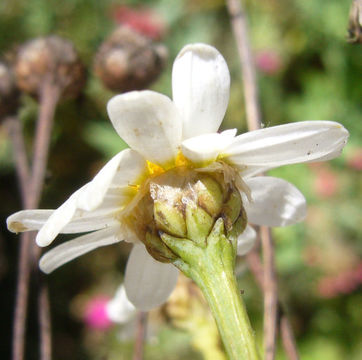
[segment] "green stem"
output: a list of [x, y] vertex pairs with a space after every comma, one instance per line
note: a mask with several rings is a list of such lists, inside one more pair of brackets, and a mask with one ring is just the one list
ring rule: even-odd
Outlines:
[[214, 268], [211, 266], [206, 266], [207, 270], [198, 275], [194, 280], [198, 284], [210, 306], [218, 327], [223, 342], [230, 359], [258, 359], [258, 355], [253, 332], [245, 307], [244, 303], [241, 297], [233, 274], [216, 268], [214, 272], [210, 272]]
[[217, 325], [229, 359], [234, 360], [258, 360], [259, 356], [254, 334], [242, 299], [236, 281], [234, 273], [235, 253], [235, 242], [230, 235], [228, 239], [225, 235], [223, 219], [219, 219], [215, 224], [213, 229], [206, 242], [206, 246], [200, 246], [191, 240], [175, 238], [169, 235], [163, 234], [162, 239], [179, 257], [174, 263], [185, 275], [193, 279], [200, 288], [209, 304]]

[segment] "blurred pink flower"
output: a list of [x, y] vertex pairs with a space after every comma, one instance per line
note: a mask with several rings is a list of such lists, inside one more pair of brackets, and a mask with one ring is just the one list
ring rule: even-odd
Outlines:
[[327, 276], [323, 277], [319, 280], [318, 287], [318, 292], [320, 296], [327, 298], [332, 298], [337, 296], [341, 294], [347, 294], [352, 292], [356, 289], [362, 284], [362, 263], [359, 263], [356, 267], [343, 272], [337, 275], [331, 276]]
[[158, 40], [162, 39], [166, 32], [166, 25], [162, 18], [155, 12], [149, 9], [145, 8], [141, 8], [135, 9], [130, 7], [124, 6], [119, 6], [114, 9], [113, 14], [116, 23], [127, 26], [136, 31], [149, 38], [154, 40]]
[[84, 320], [87, 326], [90, 328], [98, 330], [107, 330], [112, 326], [112, 322], [109, 317], [107, 313], [106, 307], [110, 299], [109, 297], [103, 296], [97, 296], [90, 300], [86, 306], [84, 317]]
[[334, 195], [338, 192], [340, 186], [339, 185], [338, 178], [334, 172], [327, 167], [323, 167], [316, 171], [316, 177], [314, 183], [314, 190], [317, 195], [324, 198], [330, 197]]
[[348, 156], [347, 163], [350, 168], [354, 169], [359, 171], [362, 170], [362, 148], [357, 148], [353, 153]]
[[272, 75], [278, 72], [281, 68], [282, 62], [279, 54], [277, 53], [273, 50], [261, 50], [256, 53], [255, 57], [256, 67], [261, 71], [265, 73], [265, 74]]

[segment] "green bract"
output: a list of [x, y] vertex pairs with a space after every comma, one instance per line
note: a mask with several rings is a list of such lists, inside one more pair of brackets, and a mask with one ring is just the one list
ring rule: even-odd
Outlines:
[[145, 185], [146, 189], [141, 191], [144, 195], [127, 218], [127, 224], [133, 225], [134, 231], [146, 246], [148, 252], [157, 260], [163, 262], [173, 262], [178, 256], [172, 252], [162, 239], [166, 236], [170, 236], [175, 239], [189, 240], [201, 248], [206, 248], [207, 240], [217, 220], [221, 219], [228, 234], [230, 233], [236, 239], [238, 235], [242, 233], [246, 226], [246, 215], [242, 203], [241, 196], [232, 179], [225, 180], [222, 173], [204, 173], [180, 167], [164, 173], [152, 179]]

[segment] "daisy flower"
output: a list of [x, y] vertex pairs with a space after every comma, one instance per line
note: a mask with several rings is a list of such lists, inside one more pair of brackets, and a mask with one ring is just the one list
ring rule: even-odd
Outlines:
[[[306, 199], [293, 185], [281, 179], [268, 176], [257, 176], [269, 169], [290, 164], [328, 160], [339, 155], [348, 138], [348, 132], [342, 125], [329, 121], [308, 121], [266, 128], [238, 135], [236, 129], [217, 132], [225, 114], [229, 98], [230, 74], [225, 60], [215, 48], [204, 44], [192, 44], [183, 48], [174, 62], [172, 74], [173, 101], [167, 96], [151, 91], [137, 91], [115, 96], [108, 103], [107, 110], [115, 130], [130, 147], [114, 156], [91, 181], [78, 190], [57, 210], [24, 210], [11, 215], [7, 220], [9, 230], [15, 232], [38, 230], [36, 241], [39, 246], [48, 246], [61, 233], [86, 233], [52, 249], [41, 258], [40, 267], [46, 274], [73, 259], [97, 248], [125, 240], [135, 243], [126, 267], [125, 284], [127, 296], [136, 307], [146, 310], [162, 304], [176, 285], [178, 269], [170, 263], [174, 255], [171, 250], [157, 240], [160, 232], [169, 231], [174, 237], [187, 238], [192, 231], [183, 221], [193, 221], [194, 227], [209, 234], [211, 227], [205, 228], [205, 224], [221, 217], [232, 227], [238, 217], [243, 219], [242, 231], [237, 240], [237, 254], [244, 254], [252, 248], [255, 231], [245, 222], [256, 225], [285, 226], [302, 221], [306, 214]], [[200, 205], [201, 195], [210, 200], [210, 193], [222, 200]], [[225, 201], [240, 202], [228, 208], [231, 212], [238, 208], [236, 216], [226, 214]], [[180, 194], [180, 188], [188, 191], [189, 197]], [[198, 219], [192, 218], [196, 210]]]

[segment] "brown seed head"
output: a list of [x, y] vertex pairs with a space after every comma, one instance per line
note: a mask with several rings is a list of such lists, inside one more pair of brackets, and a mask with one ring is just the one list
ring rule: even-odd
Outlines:
[[164, 67], [167, 59], [167, 50], [165, 46], [161, 44], [156, 44], [146, 37], [127, 27], [119, 26], [101, 46], [95, 58], [94, 65], [96, 75], [100, 78], [104, 85], [111, 90], [121, 92], [144, 89], [155, 80], [157, 79]]
[[85, 69], [73, 45], [70, 41], [57, 36], [47, 36], [49, 37], [38, 38], [25, 43], [19, 50], [15, 67], [17, 82], [20, 89], [34, 96], [38, 96], [45, 81], [50, 81], [59, 86], [63, 97], [76, 97], [82, 89], [85, 83]]

